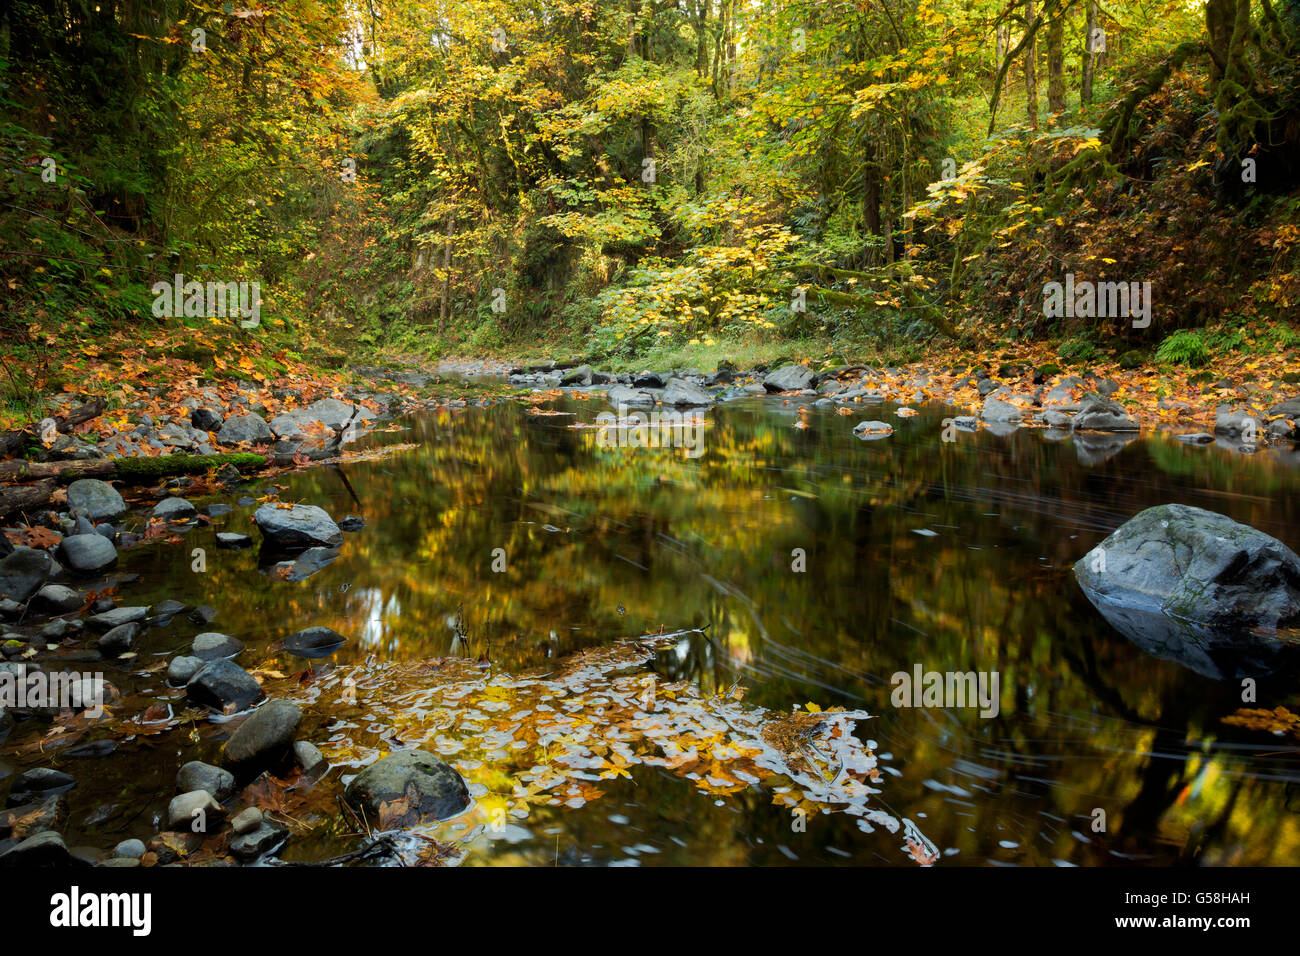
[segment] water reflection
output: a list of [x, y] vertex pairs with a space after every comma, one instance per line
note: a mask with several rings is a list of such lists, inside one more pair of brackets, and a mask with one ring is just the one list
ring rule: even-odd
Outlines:
[[[1069, 567], [1123, 521], [1147, 506], [1175, 501], [1220, 511], [1297, 546], [1297, 470], [1285, 453], [1246, 457], [1162, 438], [957, 432], [957, 442], [942, 442], [944, 408], [901, 419], [879, 404], [866, 414], [895, 426], [888, 439], [863, 443], [851, 434], [856, 419], [757, 399], [710, 410], [699, 458], [675, 449], [603, 445], [573, 422], [593, 423], [606, 406], [596, 400], [558, 403], [568, 416], [535, 415], [517, 404], [425, 414], [403, 431], [369, 440], [419, 445], [390, 458], [310, 471], [247, 490], [364, 516], [366, 528], [347, 537], [337, 560], [297, 583], [259, 574], [255, 552], [210, 552], [208, 574], [191, 574], [181, 548], [158, 544], [130, 554], [126, 568], [141, 575], [129, 603], [170, 598], [219, 608], [210, 626], [247, 643], [250, 657], [295, 630], [322, 624], [351, 638], [335, 661], [465, 656], [518, 672], [617, 637], [699, 628], [654, 664], [663, 675], [689, 677], [707, 691], [747, 686], [748, 700], [782, 712], [805, 702], [865, 709], [882, 762], [886, 809], [917, 824], [947, 861], [969, 864], [1294, 863], [1300, 846], [1300, 749], [1219, 723], [1242, 704], [1237, 672], [1160, 659], [1142, 629], [1113, 628], [1075, 586]], [[468, 862], [675, 864], [901, 864], [897, 837], [864, 833], [841, 815], [814, 816], [802, 834], [758, 787], [714, 802], [675, 778], [642, 768], [583, 811], [539, 812], [524, 826], [474, 838]], [[998, 671], [1001, 689], [998, 716], [981, 720], [975, 710], [894, 709], [889, 677], [918, 663], [933, 671]], [[250, 505], [186, 536], [184, 549], [211, 545], [215, 530], [253, 533]], [[141, 655], [175, 649], [198, 629], [178, 621], [168, 631], [149, 631]], [[125, 797], [133, 809], [168, 794], [166, 766]], [[85, 821], [104, 800], [106, 787], [74, 790], [74, 817]], [[1295, 684], [1264, 685], [1257, 706], [1296, 705]], [[284, 655], [262, 655], [263, 666], [296, 669]], [[128, 766], [130, 752], [104, 760]]]

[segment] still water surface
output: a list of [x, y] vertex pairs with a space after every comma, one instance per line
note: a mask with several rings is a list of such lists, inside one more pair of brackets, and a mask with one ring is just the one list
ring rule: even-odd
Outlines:
[[[745, 702], [783, 712], [810, 702], [870, 712], [858, 731], [874, 739], [884, 773], [876, 806], [916, 822], [943, 855], [941, 865], [1294, 864], [1300, 857], [1300, 747], [1220, 723], [1242, 704], [1240, 684], [1146, 652], [1112, 629], [1076, 587], [1069, 566], [1127, 518], [1150, 505], [1176, 501], [1226, 513], [1300, 548], [1297, 464], [1269, 451], [1250, 456], [1150, 436], [1099, 450], [1066, 437], [1026, 429], [1009, 436], [961, 432], [944, 443], [940, 406], [903, 420], [886, 404], [863, 416], [892, 422], [894, 435], [872, 442], [853, 437], [855, 418], [807, 410], [772, 399], [753, 399], [709, 409], [702, 455], [671, 448], [599, 447], [594, 431], [569, 428], [607, 408], [598, 400], [564, 399], [547, 406], [574, 414], [539, 417], [515, 402], [417, 415], [403, 431], [367, 436], [365, 444], [414, 443], [417, 447], [385, 458], [276, 477], [280, 498], [364, 516], [366, 529], [347, 536], [339, 559], [303, 582], [276, 580], [251, 552], [216, 551], [215, 531], [255, 531], [249, 505], [187, 534], [183, 545], [152, 544], [123, 554], [123, 570], [141, 575], [117, 595], [123, 605], [170, 599], [219, 609], [206, 629], [182, 619], [147, 633], [140, 657], [177, 652], [200, 630], [221, 630], [249, 645], [239, 663], [289, 671], [303, 666], [266, 648], [289, 632], [320, 623], [351, 637], [334, 664], [469, 655], [510, 673], [544, 670], [569, 652], [640, 634], [700, 627], [660, 669], [711, 691], [747, 687]], [[486, 830], [470, 842], [466, 864], [912, 865], [896, 834], [863, 831], [844, 815], [814, 815], [801, 833], [761, 786], [713, 800], [679, 777], [641, 766], [579, 809], [543, 808], [498, 836]], [[52, 761], [79, 778], [70, 802], [69, 842], [109, 847], [128, 836], [150, 837], [182, 761], [216, 754], [217, 742], [190, 743], [183, 729], [127, 742], [107, 758]], [[925, 669], [999, 674], [998, 715], [982, 718], [977, 709], [899, 708], [891, 704], [891, 675]], [[320, 824], [315, 838], [294, 838], [288, 857], [318, 858], [353, 847], [338, 825]], [[1300, 684], [1293, 675], [1261, 675], [1258, 706], [1296, 705]], [[109, 676], [129, 690], [160, 690], [157, 680], [122, 671]], [[208, 572], [193, 573], [188, 556], [192, 547], [208, 548]], [[263, 493], [267, 480], [202, 504]], [[504, 549], [505, 571], [493, 572], [494, 549]]]

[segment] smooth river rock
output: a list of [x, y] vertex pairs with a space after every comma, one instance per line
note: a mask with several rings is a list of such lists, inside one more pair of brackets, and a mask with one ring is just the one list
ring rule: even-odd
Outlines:
[[230, 704], [240, 711], [266, 698], [265, 694], [253, 676], [231, 661], [223, 659], [209, 663], [189, 680], [186, 686], [187, 695], [191, 701], [222, 712]]
[[102, 535], [92, 533], [74, 535], [64, 538], [59, 545], [58, 552], [61, 561], [73, 571], [88, 575], [96, 574], [110, 568], [117, 560], [117, 551], [112, 542]]
[[302, 713], [299, 707], [291, 701], [278, 699], [269, 701], [260, 707], [236, 729], [225, 745], [225, 762], [242, 773], [273, 767], [288, 761], [292, 753], [292, 745], [302, 719]]
[[1161, 612], [1177, 619], [1216, 629], [1285, 628], [1300, 625], [1300, 557], [1281, 541], [1223, 515], [1188, 505], [1168, 504], [1149, 508], [1129, 520], [1073, 566], [1075, 575], [1090, 600]]
[[430, 752], [416, 749], [394, 753], [367, 767], [348, 784], [344, 796], [349, 804], [385, 829], [411, 826], [427, 820], [443, 820], [460, 813], [469, 806], [470, 798], [464, 781], [459, 773]]
[[86, 478], [74, 481], [67, 487], [67, 503], [69, 512], [82, 514], [93, 522], [111, 520], [127, 512], [127, 506], [118, 491], [109, 484], [99, 479]]
[[6, 598], [21, 604], [25, 603], [40, 590], [53, 567], [53, 561], [45, 551], [29, 548], [18, 548], [0, 561], [0, 598]]
[[340, 546], [344, 535], [326, 511], [318, 507], [310, 505], [295, 505], [285, 509], [274, 504], [263, 504], [254, 514], [253, 518], [268, 545], [280, 551], [301, 551], [314, 546], [331, 548]]

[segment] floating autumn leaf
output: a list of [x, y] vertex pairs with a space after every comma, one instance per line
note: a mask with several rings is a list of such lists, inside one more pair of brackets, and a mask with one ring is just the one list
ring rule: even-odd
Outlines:
[[1300, 716], [1280, 706], [1272, 710], [1243, 708], [1221, 719], [1224, 724], [1241, 727], [1248, 730], [1266, 732], [1281, 736], [1290, 735], [1300, 738]]
[[[657, 768], [687, 780], [702, 794], [718, 800], [742, 792], [763, 791], [777, 807], [815, 806], [816, 811], [849, 814], [866, 833], [878, 826], [897, 833], [900, 821], [870, 804], [880, 777], [875, 756], [853, 732], [870, 715], [836, 708], [818, 713], [781, 714], [743, 703], [741, 694], [706, 695], [689, 682], [665, 682], [646, 667], [649, 659], [694, 631], [620, 641], [565, 658], [548, 674], [485, 673], [474, 661], [448, 657], [415, 663], [392, 661], [336, 669], [309, 685], [284, 688], [312, 710], [345, 714], [362, 707], [366, 721], [341, 720], [320, 747], [333, 765], [360, 770], [391, 750], [391, 739], [436, 752], [464, 776], [472, 792], [483, 795], [467, 813], [485, 826], [491, 823], [489, 809], [505, 800], [518, 820], [540, 807], [579, 808], [604, 795], [599, 782], [635, 778], [639, 770]], [[384, 810], [391, 823], [405, 818], [402, 805]]]

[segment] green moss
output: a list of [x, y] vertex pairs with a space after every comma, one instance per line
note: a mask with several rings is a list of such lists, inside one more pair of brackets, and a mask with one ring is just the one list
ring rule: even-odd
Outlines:
[[1140, 367], [1145, 364], [1145, 356], [1140, 352], [1136, 350], [1129, 350], [1121, 355], [1118, 360], [1120, 367], [1124, 369], [1135, 369]]
[[165, 476], [202, 473], [230, 464], [241, 469], [252, 469], [264, 466], [268, 460], [265, 456], [249, 453], [225, 453], [209, 455], [172, 455], [168, 456], [123, 458], [117, 460], [118, 476], [125, 481], [136, 483], [151, 483]]

